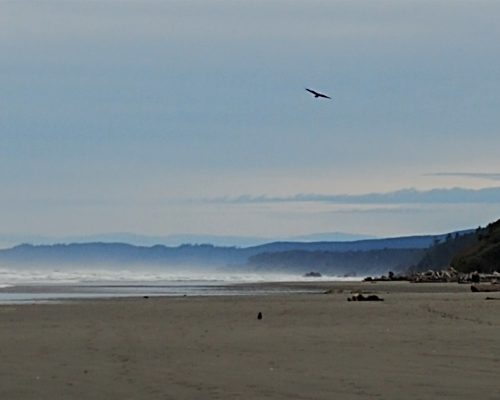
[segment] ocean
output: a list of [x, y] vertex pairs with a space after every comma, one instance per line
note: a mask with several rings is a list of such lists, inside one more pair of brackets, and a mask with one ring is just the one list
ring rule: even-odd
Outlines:
[[129, 297], [178, 296], [212, 296], [235, 295], [269, 295], [299, 293], [313, 293], [319, 290], [276, 285], [263, 285], [263, 283], [294, 282], [310, 282], [360, 280], [361, 278], [349, 278], [329, 276], [321, 277], [304, 277], [300, 275], [272, 273], [267, 274], [214, 272], [191, 272], [187, 273], [148, 271], [84, 270], [22, 270], [0, 269], [0, 304], [14, 304], [55, 302], [88, 299]]

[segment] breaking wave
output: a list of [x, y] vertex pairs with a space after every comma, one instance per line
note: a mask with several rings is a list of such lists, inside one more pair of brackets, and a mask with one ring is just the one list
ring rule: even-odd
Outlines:
[[309, 278], [299, 275], [280, 273], [215, 272], [177, 272], [173, 271], [163, 272], [154, 271], [106, 270], [17, 270], [2, 268], [0, 272], [0, 288], [14, 285], [33, 284], [109, 284], [114, 283], [127, 284], [142, 283], [151, 285], [184, 283], [195, 284], [218, 284], [274, 282], [329, 281], [359, 280], [362, 278], [349, 278], [329, 276]]

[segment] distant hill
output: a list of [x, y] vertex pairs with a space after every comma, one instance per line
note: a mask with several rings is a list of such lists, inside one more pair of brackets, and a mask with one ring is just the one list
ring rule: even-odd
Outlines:
[[65, 243], [77, 243], [81, 244], [92, 243], [124, 243], [139, 246], [153, 246], [159, 244], [167, 246], [179, 246], [185, 244], [210, 244], [223, 247], [228, 246], [247, 247], [267, 243], [273, 240], [268, 238], [245, 236], [200, 235], [190, 234], [168, 235], [146, 235], [122, 232], [108, 233], [80, 236], [71, 236], [51, 237], [53, 236], [10, 234], [0, 234], [0, 248], [10, 248], [23, 243], [28, 243], [36, 245], [49, 245]]
[[243, 270], [306, 272], [312, 269], [318, 269], [329, 274], [371, 272], [385, 272], [389, 269], [397, 269], [412, 262], [437, 240], [440, 240], [447, 235], [422, 236], [361, 240], [349, 242], [277, 242], [242, 248], [207, 245], [185, 245], [170, 247], [162, 245], [149, 246], [139, 246], [122, 243], [82, 243], [47, 245], [38, 245], [24, 244], [0, 251], [0, 266], [10, 268], [64, 268], [69, 267], [146, 268], [217, 268]]
[[295, 236], [285, 239], [286, 241], [303, 242], [326, 242], [324, 241], [333, 242], [344, 242], [360, 240], [375, 239], [375, 236], [366, 235], [358, 234], [353, 234], [341, 232], [330, 232], [326, 233], [317, 233], [305, 235]]
[[72, 244], [38, 245], [23, 244], [6, 250], [0, 250], [0, 266], [41, 267], [75, 266], [82, 267], [127, 267], [131, 266], [140, 267], [191, 266], [218, 266], [244, 262], [245, 258], [238, 254], [238, 248], [216, 247], [212, 245], [184, 245], [176, 247], [170, 247], [159, 245], [149, 247], [132, 245], [123, 243], [76, 243]]
[[81, 244], [90, 243], [125, 243], [138, 246], [153, 246], [159, 244], [167, 246], [180, 246], [184, 244], [211, 244], [215, 246], [226, 247], [250, 247], [268, 243], [279, 240], [297, 242], [339, 241], [339, 242], [369, 239], [375, 238], [367, 235], [343, 233], [342, 232], [320, 233], [282, 238], [271, 238], [252, 236], [218, 235], [200, 234], [148, 235], [123, 232], [117, 232], [79, 236], [66, 236], [56, 237], [37, 235], [7, 234], [0, 234], [0, 248], [10, 248], [23, 243], [28, 243], [38, 245], [48, 245], [64, 243], [77, 243]]
[[372, 239], [349, 241], [329, 242], [331, 241], [311, 242], [273, 242], [250, 248], [251, 251], [260, 253], [267, 252], [280, 252], [297, 250], [308, 251], [323, 251], [338, 252], [363, 251], [389, 249], [423, 249], [432, 246], [436, 240], [441, 240], [445, 238], [446, 234], [440, 235], [428, 235], [401, 237], [377, 239]]
[[476, 271], [484, 273], [491, 273], [495, 271], [500, 271], [500, 219], [490, 224], [485, 228], [477, 230], [474, 234], [474, 242], [455, 255], [451, 261], [451, 266], [458, 270], [466, 273]]

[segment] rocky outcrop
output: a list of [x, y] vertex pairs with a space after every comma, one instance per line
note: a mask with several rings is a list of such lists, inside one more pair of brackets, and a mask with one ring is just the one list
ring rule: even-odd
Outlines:
[[322, 274], [318, 272], [311, 271], [311, 272], [306, 273], [302, 276], [305, 277], [322, 277]]

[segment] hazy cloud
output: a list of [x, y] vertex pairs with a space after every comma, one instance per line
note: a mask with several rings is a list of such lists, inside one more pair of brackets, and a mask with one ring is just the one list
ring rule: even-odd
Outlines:
[[352, 207], [336, 209], [328, 211], [324, 211], [323, 214], [370, 214], [374, 215], [376, 214], [383, 215], [408, 214], [415, 215], [416, 213], [425, 214], [431, 212], [430, 208], [420, 207], [411, 207], [389, 206], [367, 206], [365, 207]]
[[475, 178], [481, 179], [496, 180], [494, 181], [500, 180], [500, 173], [475, 172], [440, 172], [436, 173], [431, 173], [423, 175], [425, 176], [431, 176], [450, 177], [454, 177]]
[[465, 203], [495, 203], [500, 202], [500, 187], [495, 187], [480, 189], [470, 189], [469, 188], [439, 188], [426, 191], [420, 191], [413, 188], [403, 189], [395, 191], [382, 193], [352, 194], [329, 195], [325, 194], [299, 194], [288, 196], [272, 196], [262, 195], [258, 196], [244, 195], [236, 197], [224, 197], [220, 198], [206, 199], [207, 202], [216, 203], [231, 203], [235, 204], [256, 203], [275, 203], [279, 202], [283, 203], [296, 202], [316, 202], [338, 204], [442, 204]]

